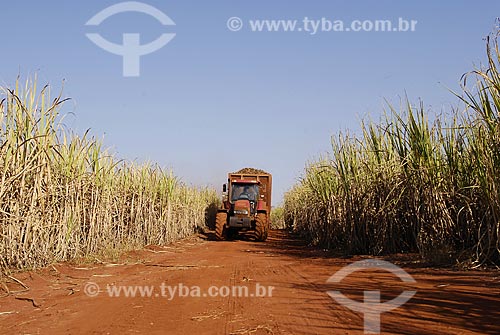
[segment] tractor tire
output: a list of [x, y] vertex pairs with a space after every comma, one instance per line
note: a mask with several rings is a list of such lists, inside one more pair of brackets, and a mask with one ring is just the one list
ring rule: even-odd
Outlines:
[[226, 239], [226, 227], [225, 227], [227, 220], [227, 213], [223, 212], [219, 212], [216, 216], [216, 220], [215, 229], [216, 239], [220, 241]]
[[268, 235], [268, 227], [269, 227], [267, 214], [263, 213], [258, 213], [256, 219], [256, 224], [255, 231], [257, 240], [262, 242], [266, 240]]

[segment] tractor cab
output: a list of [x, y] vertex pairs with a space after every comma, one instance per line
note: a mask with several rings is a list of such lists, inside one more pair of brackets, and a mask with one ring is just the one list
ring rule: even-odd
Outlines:
[[258, 181], [252, 180], [236, 180], [231, 183], [230, 195], [229, 198], [230, 205], [236, 215], [247, 216], [255, 214], [257, 207], [257, 203], [259, 199], [259, 185]]

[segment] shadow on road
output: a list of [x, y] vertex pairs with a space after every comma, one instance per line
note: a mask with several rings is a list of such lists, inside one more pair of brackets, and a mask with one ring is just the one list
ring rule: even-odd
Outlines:
[[[301, 272], [306, 281], [285, 282], [281, 285], [290, 285], [300, 292], [310, 292], [311, 298], [303, 309], [320, 310], [316, 304], [323, 303], [327, 291], [338, 290], [351, 299], [363, 302], [365, 291], [381, 291], [382, 301], [388, 301], [398, 296], [405, 290], [417, 290], [416, 295], [403, 306], [382, 315], [382, 332], [407, 335], [414, 334], [432, 335], [439, 333], [452, 333], [456, 330], [464, 330], [479, 334], [500, 334], [500, 271], [461, 271], [448, 268], [435, 268], [421, 261], [417, 254], [391, 255], [383, 257], [361, 256], [346, 256], [339, 252], [319, 249], [306, 244], [301, 238], [282, 229], [271, 233], [267, 242], [254, 244], [256, 248], [266, 254], [286, 257], [302, 267]], [[343, 267], [357, 261], [369, 258], [383, 259], [404, 268], [417, 282], [410, 288], [391, 273], [380, 270], [364, 270], [351, 274], [338, 284], [327, 283], [328, 278]], [[347, 309], [331, 300], [332, 314], [340, 308]], [[352, 326], [347, 323], [342, 326], [352, 330]], [[296, 304], [303, 304], [304, 300], [296, 299]], [[352, 315], [358, 315], [361, 319], [361, 314], [350, 311]], [[294, 304], [294, 298], [290, 296], [290, 303]], [[304, 270], [304, 259], [308, 270]], [[323, 314], [316, 317], [328, 317]]]

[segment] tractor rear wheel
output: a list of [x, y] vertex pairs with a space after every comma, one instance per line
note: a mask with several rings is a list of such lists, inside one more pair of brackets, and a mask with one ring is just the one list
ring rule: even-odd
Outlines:
[[264, 213], [258, 213], [256, 219], [256, 228], [255, 226], [256, 237], [258, 241], [264, 241], [267, 239], [268, 233], [268, 218], [266, 214]]
[[226, 227], [225, 227], [227, 220], [227, 213], [223, 212], [219, 212], [216, 216], [215, 232], [217, 241], [218, 240], [224, 240], [226, 237]]

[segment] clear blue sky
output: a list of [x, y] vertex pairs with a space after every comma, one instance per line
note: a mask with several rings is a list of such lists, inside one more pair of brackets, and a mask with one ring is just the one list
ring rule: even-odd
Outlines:
[[[346, 128], [357, 131], [360, 117], [371, 115], [376, 119], [383, 109], [385, 98], [397, 105], [406, 91], [412, 100], [422, 99], [436, 113], [457, 102], [446, 88], [456, 89], [461, 75], [484, 60], [484, 38], [494, 27], [495, 17], [500, 16], [500, 1], [238, 1], [144, 1], [167, 14], [177, 25], [165, 27], [153, 18], [142, 13], [122, 13], [109, 18], [98, 27], [84, 26], [89, 19], [104, 8], [121, 1], [7, 1], [2, 2], [0, 69], [0, 85], [11, 85], [19, 73], [24, 78], [37, 73], [40, 84], [50, 83], [57, 91], [65, 79], [64, 95], [72, 98], [62, 111], [75, 113], [65, 119], [66, 125], [81, 133], [89, 128], [122, 158], [140, 161], [150, 160], [171, 168], [187, 183], [220, 186], [224, 181], [227, 172], [250, 166], [264, 169], [274, 174], [276, 201], [299, 178], [306, 163], [329, 150], [330, 136]], [[247, 25], [249, 19], [304, 19], [350, 20], [409, 19], [418, 20], [416, 32], [322, 32], [312, 36], [304, 32], [252, 32]], [[141, 33], [141, 41], [150, 42], [164, 32], [176, 33], [176, 37], [160, 51], [141, 57], [141, 77], [122, 77], [122, 58], [100, 49], [84, 35], [95, 31], [110, 41], [121, 43], [123, 33]], [[233, 32], [227, 28], [226, 22], [232, 16], [240, 17], [244, 24], [242, 31]], [[242, 137], [235, 143], [239, 131]]]

